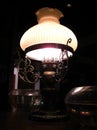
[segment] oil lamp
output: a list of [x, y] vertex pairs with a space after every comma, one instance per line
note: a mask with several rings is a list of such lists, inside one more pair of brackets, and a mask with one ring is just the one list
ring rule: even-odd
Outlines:
[[36, 12], [36, 13], [38, 24], [35, 25], [28, 29], [23, 35], [20, 40], [20, 46], [25, 53], [25, 58], [30, 60], [34, 60], [40, 62], [41, 62], [40, 76], [39, 74], [38, 77], [40, 81], [40, 92], [42, 97], [39, 109], [35, 111], [32, 111], [31, 117], [34, 119], [51, 119], [61, 119], [66, 118], [66, 115], [63, 109], [61, 99], [60, 88], [60, 84], [64, 78], [67, 71], [68, 65], [68, 59], [72, 56], [74, 52], [77, 48], [77, 39], [74, 33], [68, 28], [67, 27], [60, 24], [60, 18], [63, 17], [63, 13], [58, 9], [54, 8], [44, 7], [40, 9]]

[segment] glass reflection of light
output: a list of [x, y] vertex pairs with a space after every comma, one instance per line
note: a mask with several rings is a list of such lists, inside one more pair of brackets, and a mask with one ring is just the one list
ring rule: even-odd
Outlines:
[[84, 88], [82, 87], [77, 87], [79, 88], [75, 88], [75, 90], [71, 93], [74, 94], [78, 92]]
[[90, 112], [86, 111], [81, 111], [80, 114], [86, 116], [90, 115]]
[[72, 93], [72, 95], [79, 92], [83, 92], [89, 89], [91, 89], [91, 87], [90, 86], [84, 87], [85, 86], [81, 87], [76, 87]]

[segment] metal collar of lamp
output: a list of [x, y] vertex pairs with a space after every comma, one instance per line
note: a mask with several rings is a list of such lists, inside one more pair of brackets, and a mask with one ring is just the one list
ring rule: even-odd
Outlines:
[[[42, 61], [43, 65], [45, 66], [47, 65], [48, 67], [50, 63], [53, 63], [53, 69], [55, 66], [56, 70], [56, 71], [51, 70], [47, 70], [43, 73], [46, 75], [56, 75], [60, 69], [60, 68], [64, 69], [63, 64], [63, 62], [67, 60], [68, 62], [68, 58], [72, 56], [77, 47], [77, 39], [74, 33], [68, 28], [60, 24], [60, 18], [63, 17], [63, 13], [59, 10], [55, 8], [44, 7], [44, 8], [39, 9], [36, 13], [38, 24], [35, 25], [28, 29], [23, 35], [20, 40], [20, 45], [22, 49], [25, 53], [26, 54], [26, 58], [35, 60]], [[67, 63], [65, 69], [68, 66]], [[60, 66], [62, 67], [59, 67]]]

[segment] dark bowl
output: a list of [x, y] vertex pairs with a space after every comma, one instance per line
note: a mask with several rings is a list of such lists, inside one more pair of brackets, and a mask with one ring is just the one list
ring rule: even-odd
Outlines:
[[86, 86], [76, 87], [69, 91], [66, 96], [65, 101], [67, 111], [71, 117], [76, 118], [79, 120], [82, 126], [95, 127], [97, 127], [97, 87], [96, 85], [94, 86]]

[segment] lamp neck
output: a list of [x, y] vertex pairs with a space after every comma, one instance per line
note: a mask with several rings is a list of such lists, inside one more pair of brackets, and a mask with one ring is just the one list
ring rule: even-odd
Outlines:
[[58, 19], [56, 17], [52, 16], [45, 16], [41, 18], [40, 18], [38, 22], [38, 23], [51, 22], [60, 23]]
[[63, 15], [61, 11], [60, 10], [46, 7], [44, 8], [39, 9], [36, 13], [38, 23], [41, 23], [45, 21], [52, 21], [58, 23], [59, 23], [59, 20], [62, 16], [63, 18]]

